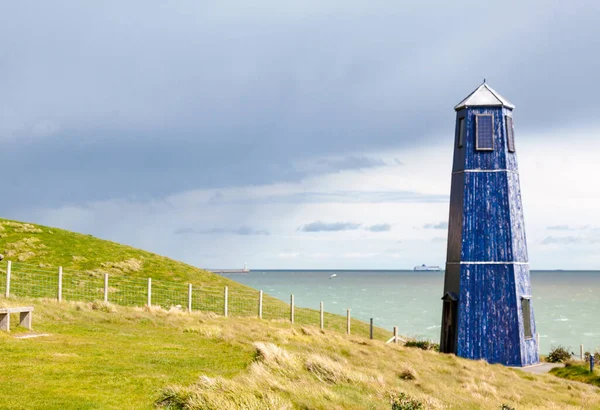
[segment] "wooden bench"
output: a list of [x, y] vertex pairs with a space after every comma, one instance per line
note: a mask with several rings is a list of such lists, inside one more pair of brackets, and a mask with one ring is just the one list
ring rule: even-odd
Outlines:
[[31, 331], [32, 325], [32, 313], [34, 309], [33, 307], [11, 307], [9, 308], [0, 308], [0, 330], [10, 331], [10, 313], [20, 313], [20, 325], [25, 327]]

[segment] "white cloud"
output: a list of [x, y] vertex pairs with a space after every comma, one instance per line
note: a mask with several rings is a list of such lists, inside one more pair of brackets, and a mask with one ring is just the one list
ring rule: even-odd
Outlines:
[[[368, 198], [381, 192], [415, 192], [447, 198], [450, 192], [451, 143], [440, 146], [384, 153], [367, 153], [392, 165], [358, 170], [349, 170], [305, 178], [300, 182], [189, 191], [150, 201], [121, 199], [53, 209], [23, 210], [26, 219], [70, 229], [141, 247], [201, 266], [213, 267], [248, 264], [263, 268], [408, 268], [421, 263], [444, 265], [446, 254], [445, 239], [437, 229], [413, 229], [414, 226], [444, 227], [448, 216], [448, 202], [426, 200], [396, 201], [390, 196], [377, 202]], [[591, 256], [600, 249], [600, 241], [596, 241], [599, 223], [597, 212], [600, 207], [600, 185], [595, 182], [597, 157], [600, 147], [594, 132], [558, 131], [554, 134], [533, 137], [519, 133], [518, 146], [523, 202], [531, 268], [599, 268], [597, 259]], [[393, 225], [394, 229], [374, 233], [361, 229], [332, 232], [296, 232], [308, 221], [349, 221], [367, 228], [385, 224]], [[278, 201], [279, 197], [301, 195], [307, 192], [355, 192], [359, 194], [345, 200], [325, 196], [321, 201]], [[202, 231], [231, 231], [247, 226], [246, 235], [174, 235], [174, 230], [187, 227]], [[579, 228], [577, 235], [566, 235], [561, 240], [560, 229], [549, 234], [548, 227]], [[394, 158], [402, 158], [403, 166], [393, 166]], [[267, 232], [271, 235], [247, 235], [251, 232]], [[402, 242], [402, 249], [387, 253], [398, 244]], [[293, 251], [272, 252], [283, 247]], [[564, 143], [566, 134], [570, 135], [569, 144]]]

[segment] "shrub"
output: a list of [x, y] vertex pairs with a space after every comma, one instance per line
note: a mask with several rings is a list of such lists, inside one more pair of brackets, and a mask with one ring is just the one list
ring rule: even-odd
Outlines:
[[[594, 354], [594, 359], [596, 363], [600, 364], [600, 350], [596, 350]], [[588, 351], [584, 353], [584, 360], [587, 362], [589, 362], [591, 354], [592, 353]]]
[[571, 355], [568, 348], [564, 347], [560, 345], [556, 347], [552, 347], [550, 352], [546, 360], [547, 362], [554, 363], [562, 363], [570, 359]]
[[431, 341], [425, 340], [415, 340], [413, 341], [409, 341], [405, 343], [406, 348], [407, 347], [414, 347], [419, 348], [423, 350], [431, 350], [439, 352], [439, 344]]
[[506, 404], [503, 404], [500, 406], [500, 410], [516, 410], [515, 408], [510, 406]]
[[423, 403], [416, 399], [402, 392], [392, 398], [392, 405], [391, 410], [420, 410], [424, 408]]

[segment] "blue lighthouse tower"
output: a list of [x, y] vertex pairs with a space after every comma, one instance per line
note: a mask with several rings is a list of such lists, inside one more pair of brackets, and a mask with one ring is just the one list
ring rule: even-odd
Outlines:
[[456, 120], [451, 189], [446, 271], [445, 276], [440, 351], [472, 359], [484, 359], [489, 362], [513, 366], [528, 366], [539, 362], [525, 233], [512, 117], [514, 106], [489, 86], [485, 82], [456, 106]]

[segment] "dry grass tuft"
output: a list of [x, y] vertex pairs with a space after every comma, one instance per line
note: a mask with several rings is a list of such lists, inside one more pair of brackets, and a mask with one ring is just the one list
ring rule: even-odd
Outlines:
[[209, 325], [204, 326], [196, 327], [188, 327], [183, 330], [184, 333], [195, 333], [203, 337], [207, 338], [218, 339], [222, 337], [222, 328], [217, 326]]
[[160, 306], [158, 305], [152, 305], [150, 306], [146, 305], [140, 308], [137, 307], [133, 309], [140, 310], [144, 311], [143, 312], [156, 314], [161, 313], [166, 313], [167, 311]]
[[141, 270], [143, 266], [143, 262], [140, 260], [135, 258], [131, 258], [120, 262], [105, 262], [101, 264], [102, 267], [107, 269], [113, 272], [117, 272], [126, 273], [137, 272]]
[[99, 311], [107, 313], [113, 313], [117, 312], [117, 308], [113, 305], [109, 303], [102, 301], [95, 301], [91, 302], [70, 302], [74, 307], [76, 311], [83, 311], [88, 310]]
[[321, 330], [313, 327], [302, 326], [304, 327], [301, 327], [301, 331], [303, 335], [311, 336], [315, 336], [321, 334]]
[[24, 251], [26, 252], [19, 253], [17, 257], [17, 261], [22, 262], [26, 261], [36, 256], [36, 255], [34, 252], [30, 251]]
[[157, 402], [158, 405], [168, 408], [182, 408], [192, 410], [221, 410], [225, 409], [270, 410], [290, 410], [294, 407], [290, 401], [268, 390], [262, 391], [257, 391], [234, 381], [219, 378], [210, 378], [203, 375], [198, 382], [188, 388], [172, 387], [165, 389]]
[[399, 378], [403, 380], [416, 380], [417, 376], [417, 374], [413, 367], [410, 365], [408, 365], [404, 367], [404, 368], [399, 374]]
[[5, 244], [5, 256], [8, 258], [16, 258], [20, 262], [28, 260], [36, 256], [36, 254], [34, 251], [45, 248], [38, 238], [23, 238], [23, 239], [13, 242]]
[[168, 313], [183, 313], [185, 312], [184, 308], [180, 305], [176, 305], [174, 306], [170, 306], [167, 310]]
[[297, 362], [294, 356], [285, 350], [272, 343], [256, 342], [255, 341], [254, 346], [256, 349], [256, 360], [272, 368], [283, 367], [297, 367]]
[[332, 359], [331, 357], [320, 354], [312, 354], [305, 360], [305, 368], [320, 380], [327, 383], [337, 384], [340, 383], [359, 383], [368, 380], [365, 376], [360, 373], [353, 371], [351, 367]]
[[[102, 277], [106, 274], [124, 274], [141, 271], [143, 267], [143, 262], [140, 260], [135, 258], [131, 258], [120, 262], [104, 262], [100, 264], [100, 268], [89, 269], [84, 272], [93, 277]], [[83, 257], [73, 256], [73, 262], [85, 262], [87, 259]]]
[[[1, 225], [8, 226], [14, 228], [14, 232], [17, 233], [40, 233], [44, 232], [40, 229], [31, 224], [26, 223], [22, 223], [7, 221], [3, 221], [5, 222], [0, 222], [0, 227]], [[3, 226], [2, 229], [4, 230]]]
[[91, 310], [96, 310], [101, 311], [107, 313], [113, 313], [117, 311], [114, 305], [111, 304], [107, 302], [101, 301], [99, 301], [89, 302], [89, 306]]

